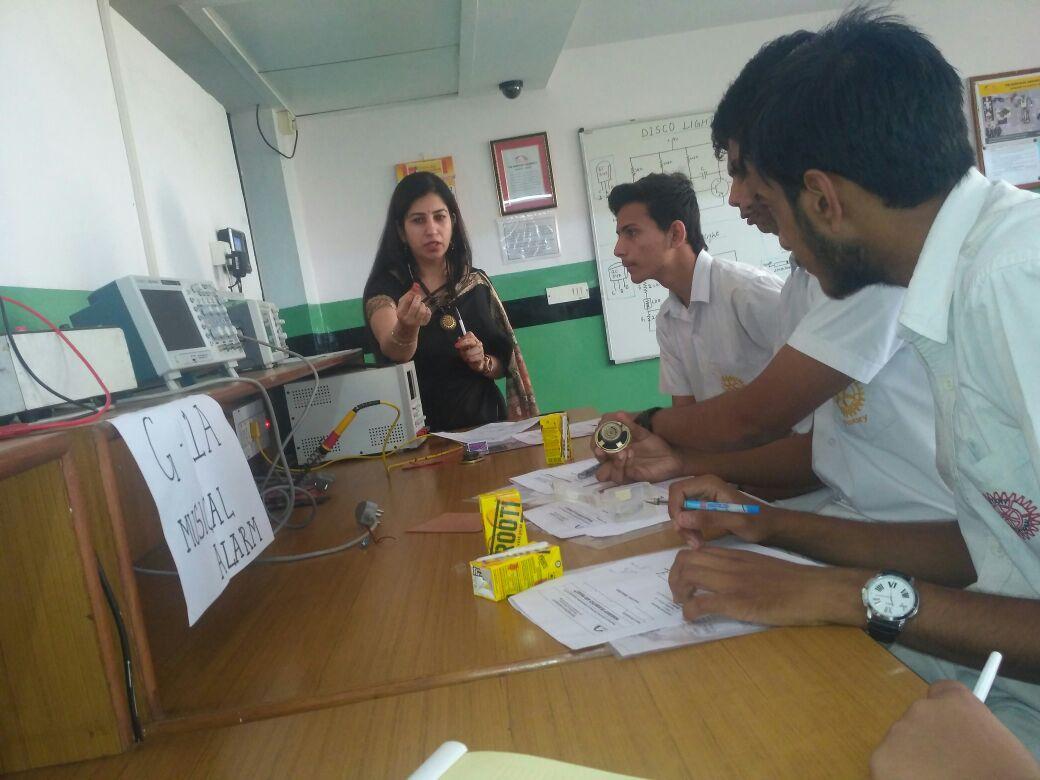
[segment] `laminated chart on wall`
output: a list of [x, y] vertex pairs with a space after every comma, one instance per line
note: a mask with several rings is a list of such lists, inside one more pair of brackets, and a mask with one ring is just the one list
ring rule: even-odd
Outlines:
[[613, 186], [637, 180], [648, 174], [679, 171], [690, 177], [696, 192], [701, 215], [701, 225], [710, 254], [768, 268], [785, 278], [789, 268], [788, 255], [775, 238], [747, 225], [727, 202], [731, 183], [724, 160], [716, 160], [711, 142], [710, 127], [712, 112], [674, 116], [579, 131], [595, 245], [596, 258], [610, 359], [618, 363], [657, 357], [656, 315], [668, 292], [653, 280], [636, 285], [613, 252], [616, 241], [616, 223], [606, 201]]

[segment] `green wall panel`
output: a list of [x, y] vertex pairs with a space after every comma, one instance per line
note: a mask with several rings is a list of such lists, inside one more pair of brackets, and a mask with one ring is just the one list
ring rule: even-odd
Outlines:
[[[0, 286], [0, 294], [20, 301], [34, 308], [57, 325], [68, 324], [70, 315], [86, 306], [89, 291], [48, 289], [44, 288], [10, 287]], [[32, 330], [43, 329], [47, 327], [34, 316], [19, 307], [8, 303], [6, 307], [12, 327], [25, 326]]]
[[602, 412], [620, 410], [638, 411], [647, 407], [669, 405], [671, 400], [658, 392], [658, 359], [613, 365], [608, 359], [603, 318], [598, 316], [519, 329], [517, 334], [541, 411], [553, 411], [590, 405]]

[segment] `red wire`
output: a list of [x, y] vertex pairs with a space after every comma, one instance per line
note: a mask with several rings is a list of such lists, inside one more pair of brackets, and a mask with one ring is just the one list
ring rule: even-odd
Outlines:
[[[99, 419], [111, 408], [111, 395], [107, 387], [90, 363], [60, 329], [42, 314], [24, 303], [6, 296], [0, 296], [3, 301], [11, 303], [29, 312], [50, 327], [65, 343], [83, 363], [102, 389], [105, 397], [104, 405], [91, 415], [77, 419], [32, 424], [24, 423], [16, 423], [0, 427], [0, 439], [13, 437], [33, 432], [78, 426], [94, 422]], [[12, 333], [9, 338], [15, 338]]]

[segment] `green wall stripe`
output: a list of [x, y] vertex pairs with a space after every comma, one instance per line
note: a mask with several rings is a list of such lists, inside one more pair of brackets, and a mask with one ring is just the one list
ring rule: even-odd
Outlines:
[[598, 279], [594, 260], [536, 270], [497, 275], [491, 278], [500, 296], [504, 301], [545, 294], [545, 288], [582, 282], [588, 283], [590, 287], [598, 286]]
[[[34, 308], [57, 325], [69, 324], [69, 316], [87, 305], [88, 291], [41, 288], [0, 286], [0, 294], [20, 301]], [[32, 330], [36, 330], [46, 328], [37, 318], [19, 307], [9, 304], [6, 307], [12, 327], [25, 326]]]
[[[491, 278], [503, 302], [540, 295], [544, 296], [547, 287], [586, 282], [591, 288], [599, 285], [594, 261], [586, 261], [549, 268], [498, 275]], [[361, 298], [353, 298], [314, 304], [289, 307], [281, 310], [287, 336], [302, 336], [310, 333], [329, 332], [364, 326], [363, 302]], [[320, 310], [317, 316], [323, 325], [315, 325], [315, 308]]]

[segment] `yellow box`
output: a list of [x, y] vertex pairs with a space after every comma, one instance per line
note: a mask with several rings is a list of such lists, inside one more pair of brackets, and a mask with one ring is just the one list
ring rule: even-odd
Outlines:
[[566, 412], [545, 415], [540, 418], [540, 424], [543, 436], [543, 447], [547, 465], [560, 465], [571, 461], [571, 441], [568, 416]]
[[479, 495], [478, 500], [483, 523], [486, 547], [489, 554], [498, 553], [528, 544], [526, 525], [523, 515], [520, 492], [515, 488], [505, 488], [500, 490]]
[[560, 577], [564, 571], [559, 546], [542, 541], [476, 559], [470, 563], [474, 594], [497, 602], [544, 581]]

